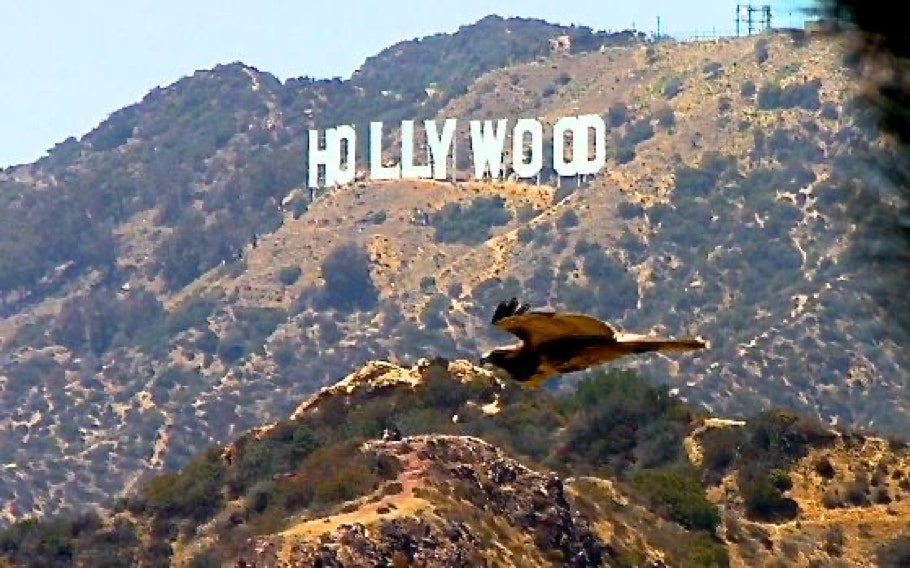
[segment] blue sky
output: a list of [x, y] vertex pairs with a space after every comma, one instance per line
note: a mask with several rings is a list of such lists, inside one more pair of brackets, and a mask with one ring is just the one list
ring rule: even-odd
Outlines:
[[[632, 27], [651, 33], [660, 15], [662, 30], [672, 34], [733, 30], [736, 0], [648, 0], [626, 1], [566, 0], [338, 0], [329, 2], [309, 0], [262, 0], [258, 2], [233, 0], [137, 0], [130, 2], [83, 0], [77, 2], [19, 1], [7, 1], [0, 17], [0, 167], [34, 161], [56, 143], [70, 136], [81, 137], [114, 111], [140, 100], [151, 88], [168, 85], [200, 69], [238, 60], [283, 79], [306, 75], [317, 77], [348, 76], [369, 56], [398, 41], [454, 30], [490, 14], [542, 18], [555, 23], [587, 25], [593, 28], [618, 30]], [[776, 25], [801, 25], [800, 9], [809, 0], [779, 0], [772, 3]]]

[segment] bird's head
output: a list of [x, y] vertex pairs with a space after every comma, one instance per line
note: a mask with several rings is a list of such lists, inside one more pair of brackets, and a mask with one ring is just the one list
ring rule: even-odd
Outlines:
[[488, 371], [498, 374], [507, 373], [506, 369], [508, 364], [509, 359], [513, 352], [513, 349], [501, 348], [496, 348], [484, 353], [479, 360], [479, 366]]

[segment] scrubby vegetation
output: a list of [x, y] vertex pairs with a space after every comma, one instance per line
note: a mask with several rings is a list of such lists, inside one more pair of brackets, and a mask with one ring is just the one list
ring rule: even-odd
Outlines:
[[[764, 378], [724, 402], [724, 412], [749, 414], [770, 404], [820, 412], [902, 433], [909, 417], [845, 378], [856, 363], [888, 371], [890, 347], [852, 298], [864, 297], [864, 278], [839, 279], [855, 269], [853, 258], [829, 256], [841, 247], [829, 230], [867, 172], [854, 157], [874, 126], [850, 104], [820, 99], [820, 82], [799, 77], [793, 64], [771, 74], [768, 42], [757, 41], [753, 60], [768, 71], [760, 88], [747, 79], [717, 100], [719, 128], [736, 127], [755, 142], [748, 154], [729, 155], [693, 150], [701, 162], [670, 153], [667, 174], [642, 183], [673, 183], [667, 202], [655, 206], [623, 205], [617, 210], [624, 232], [615, 238], [588, 235], [591, 216], [570, 211], [517, 230], [523, 265], [470, 287], [428, 275], [402, 297], [381, 300], [370, 273], [372, 262], [361, 245], [342, 244], [318, 267], [322, 283], [305, 288], [291, 310], [245, 307], [244, 282], [219, 297], [219, 279], [241, 273], [258, 238], [292, 217], [298, 221], [311, 204], [299, 194], [284, 213], [278, 203], [303, 180], [305, 127], [432, 116], [486, 70], [536, 59], [546, 52], [546, 36], [566, 28], [490, 18], [451, 37], [402, 43], [370, 59], [351, 81], [298, 78], [285, 82], [241, 65], [222, 66], [152, 92], [140, 105], [117, 112], [84, 139], [64, 141], [29, 171], [46, 190], [3, 177], [0, 187], [0, 315], [20, 313], [52, 294], [68, 298], [6, 339], [0, 375], [15, 424], [0, 441], [4, 462], [22, 464], [20, 447], [51, 462], [59, 446], [93, 464], [92, 472], [109, 471], [113, 454], [96, 432], [123, 432], [117, 443], [131, 466], [148, 461], [148, 449], [167, 433], [166, 469], [185, 465], [203, 444], [260, 423], [262, 412], [286, 417], [301, 397], [368, 359], [390, 354], [408, 361], [434, 351], [447, 357], [475, 351], [474, 333], [458, 334], [468, 317], [487, 321], [494, 304], [510, 295], [603, 317], [631, 329], [666, 328], [670, 333], [695, 328], [712, 339], [711, 363], [720, 365], [689, 400], [694, 404], [725, 390], [744, 368], [760, 368]], [[706, 433], [704, 470], [685, 468], [678, 442], [686, 427], [680, 407], [616, 375], [593, 385], [611, 394], [608, 400], [588, 391], [536, 402], [512, 392], [511, 408], [488, 422], [472, 419], [452, 426], [450, 414], [471, 415], [456, 387], [439, 388], [420, 411], [403, 403], [353, 414], [357, 427], [337, 417], [334, 425], [360, 439], [393, 418], [406, 431], [478, 432], [525, 459], [564, 471], [616, 474], [647, 506], [671, 521], [700, 532], [694, 540], [719, 565], [722, 554], [710, 535], [716, 515], [699, 486], [735, 468], [750, 519], [774, 521], [794, 518], [788, 471], [793, 444], [774, 445], [803, 428], [784, 416], [764, 415], [754, 427]], [[371, 488], [391, 473], [352, 450], [317, 436], [308, 425], [265, 447], [253, 443], [242, 472], [203, 460], [148, 486], [152, 501], [132, 503], [137, 515], [153, 515], [160, 535], [146, 548], [130, 539], [131, 528], [74, 530], [67, 522], [47, 531], [23, 524], [2, 543], [9, 557], [53, 565], [67, 558], [118, 557], [110, 565], [134, 565], [138, 557], [169, 556], [165, 535], [197, 524], [222, 506], [194, 508], [224, 489], [250, 506], [243, 514], [251, 531], [265, 531], [291, 512], [327, 508]], [[669, 74], [650, 86], [658, 103], [649, 110], [635, 98], [600, 109], [611, 127], [610, 160], [629, 165], [642, 145], [663, 144], [688, 128], [671, 110], [686, 82]], [[503, 200], [489, 197], [442, 207], [430, 219], [437, 243], [476, 246], [513, 219]], [[875, 473], [832, 486], [823, 503], [831, 508], [894, 501], [901, 497], [876, 484]], [[634, 34], [607, 35], [570, 27], [574, 52], [635, 40]], [[304, 276], [300, 266], [277, 266], [267, 279], [289, 290]], [[718, 88], [728, 80], [719, 64], [700, 59], [694, 69]], [[122, 223], [150, 229], [147, 251], [121, 235]], [[565, 178], [553, 198], [573, 206], [587, 197]], [[557, 70], [549, 84], [555, 95], [582, 88]], [[30, 482], [11, 481], [0, 496], [11, 501], [31, 492]], [[284, 321], [305, 331], [305, 337], [268, 339]], [[276, 367], [242, 366], [254, 355], [270, 355]], [[339, 481], [317, 461], [330, 458], [341, 464]], [[515, 213], [522, 224], [542, 212], [525, 205]], [[366, 223], [385, 224], [393, 210], [366, 215]], [[414, 302], [423, 308], [405, 317], [397, 302]], [[801, 297], [811, 298], [805, 320], [793, 304]], [[190, 295], [165, 310], [165, 294], [184, 294]], [[266, 127], [273, 116], [265, 102], [275, 105], [283, 121]], [[691, 361], [682, 360], [679, 376], [695, 375]], [[834, 465], [819, 462], [817, 474], [832, 477]], [[756, 335], [756, 326], [781, 333], [766, 340]], [[155, 408], [134, 408], [145, 391]], [[660, 48], [649, 45], [645, 56], [655, 62]], [[207, 389], [223, 376], [229, 388]], [[195, 564], [216, 561], [203, 550]], [[282, 449], [296, 435], [300, 449]], [[49, 427], [51, 410], [61, 423]], [[516, 72], [513, 86], [526, 87]], [[125, 418], [112, 408], [129, 408]]]
[[[133, 524], [119, 524], [115, 536], [99, 537], [99, 528], [75, 530], [76, 520], [22, 521], [0, 533], [0, 551], [10, 559], [23, 559], [52, 533], [55, 546], [41, 549], [67, 563], [87, 549], [110, 558], [148, 558], [163, 563], [171, 555], [169, 543], [217, 516], [227, 502], [240, 498], [244, 505], [233, 521], [218, 525], [224, 543], [238, 542], [242, 536], [279, 529], [283, 521], [296, 512], [320, 513], [377, 488], [382, 481], [395, 478], [400, 468], [394, 460], [364, 453], [359, 446], [365, 440], [378, 437], [386, 427], [395, 426], [405, 435], [424, 433], [460, 433], [483, 437], [537, 467], [550, 466], [564, 475], [592, 474], [613, 475], [626, 482], [659, 514], [689, 529], [711, 535], [719, 520], [718, 510], [705, 499], [697, 471], [688, 466], [680, 442], [690, 429], [691, 412], [663, 389], [654, 389], [630, 372], [595, 373], [581, 382], [574, 393], [558, 396], [512, 388], [505, 392], [502, 413], [488, 418], [470, 407], [469, 400], [490, 400], [494, 386], [480, 381], [463, 384], [450, 376], [444, 366], [432, 366], [426, 371], [424, 384], [415, 390], [399, 389], [349, 405], [342, 396], [326, 401], [318, 414], [281, 424], [259, 440], [247, 434], [234, 447], [228, 461], [217, 447], [204, 452], [178, 472], [161, 473], [117, 506], [148, 524], [152, 541], [139, 545]], [[463, 417], [453, 424], [452, 414]], [[722, 547], [714, 542], [709, 549]]]
[[[738, 486], [744, 500], [747, 516], [762, 521], [792, 520], [798, 515], [797, 503], [785, 494], [793, 487], [788, 472], [790, 465], [796, 460], [805, 456], [809, 447], [822, 445], [832, 439], [831, 431], [816, 420], [781, 411], [771, 411], [762, 414], [751, 420], [745, 428], [718, 429], [707, 433], [703, 438], [704, 464], [709, 480], [718, 480], [723, 473], [732, 469], [736, 469]], [[824, 473], [831, 465], [822, 463], [816, 466]]]
[[[162, 211], [157, 221], [177, 229], [161, 243], [157, 255], [159, 268], [171, 288], [180, 288], [224, 260], [232, 261], [254, 233], [263, 233], [281, 222], [275, 203], [303, 179], [302, 142], [291, 140], [316, 106], [322, 125], [430, 117], [483, 73], [510, 63], [533, 60], [548, 52], [548, 37], [561, 32], [571, 36], [576, 53], [639, 41], [639, 34], [598, 32], [584, 26], [560, 27], [537, 20], [499, 18], [492, 15], [451, 35], [442, 34], [417, 41], [402, 42], [370, 58], [351, 81], [292, 79], [283, 85], [275, 78], [259, 71], [265, 94], [277, 96], [285, 118], [285, 131], [274, 134], [261, 127], [249, 129], [248, 124], [263, 124], [269, 112], [260, 95], [248, 88], [250, 80], [241, 64], [223, 65], [181, 80], [167, 89], [155, 89], [139, 103], [118, 111], [79, 141], [72, 138], [54, 147], [41, 164], [51, 173], [61, 173], [66, 164], [79, 159], [92, 166], [69, 170], [54, 189], [53, 200], [11, 181], [0, 183], [0, 226], [7, 228], [0, 236], [0, 294], [29, 289], [33, 294], [53, 292], [54, 286], [92, 269], [110, 270], [119, 252], [112, 230], [131, 215], [158, 206]], [[226, 178], [205, 196], [205, 211], [193, 211], [195, 176], [202, 174], [207, 179]], [[236, 146], [230, 163], [213, 157], [239, 137], [245, 137], [250, 146]], [[63, 277], [39, 285], [40, 279], [69, 262], [74, 268]], [[442, 95], [428, 100], [425, 89], [430, 83], [438, 86]], [[108, 151], [123, 148], [128, 140], [136, 145], [129, 153], [117, 154]], [[400, 74], [401, 57], [413, 62], [405, 75]], [[402, 96], [398, 99], [381, 95], [388, 88]], [[293, 207], [306, 207], [305, 200], [297, 200]]]
[[606, 121], [609, 127], [616, 128], [625, 124], [629, 118], [629, 110], [626, 104], [622, 102], [617, 102], [612, 104], [609, 108]]
[[818, 110], [821, 105], [818, 91], [822, 83], [818, 78], [802, 83], [795, 83], [785, 87], [781, 87], [773, 83], [767, 83], [758, 90], [756, 102], [758, 108], [764, 110], [794, 108], [802, 108], [808, 110]]
[[457, 203], [450, 203], [431, 215], [430, 223], [435, 229], [435, 238], [438, 243], [458, 243], [472, 245], [478, 244], [490, 238], [490, 230], [494, 227], [505, 225], [511, 220], [511, 213], [505, 206], [505, 200], [499, 196], [474, 198], [467, 206]]
[[336, 310], [342, 313], [350, 313], [354, 311], [372, 310], [378, 303], [378, 291], [374, 285], [370, 271], [371, 261], [366, 251], [355, 243], [346, 243], [333, 248], [323, 261], [321, 266], [322, 286], [304, 290], [296, 305], [297, 311], [303, 307], [312, 307], [318, 310]]
[[252, 353], [262, 353], [263, 344], [265, 340], [286, 318], [286, 311], [275, 308], [250, 308], [234, 307], [234, 320], [232, 324], [218, 341], [218, 354], [226, 362], [233, 363]]

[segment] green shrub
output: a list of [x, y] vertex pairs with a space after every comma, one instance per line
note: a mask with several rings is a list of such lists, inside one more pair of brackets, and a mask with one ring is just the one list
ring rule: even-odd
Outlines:
[[716, 62], [707, 62], [702, 66], [702, 71], [705, 75], [705, 79], [712, 80], [719, 78], [723, 75], [723, 67], [720, 63]]
[[680, 468], [653, 470], [640, 470], [633, 479], [634, 484], [650, 502], [650, 506], [663, 516], [678, 523], [687, 529], [713, 532], [720, 523], [721, 517], [718, 508], [706, 498], [697, 472], [690, 467], [678, 467]]
[[817, 458], [813, 466], [815, 471], [822, 477], [826, 479], [832, 479], [836, 473], [835, 469], [829, 458], [822, 456]]
[[435, 241], [441, 243], [458, 243], [472, 245], [480, 244], [489, 238], [491, 228], [507, 224], [511, 219], [511, 214], [505, 206], [505, 200], [498, 196], [474, 198], [469, 205], [465, 206], [458, 203], [450, 203], [434, 213], [430, 216], [430, 224], [435, 228]]
[[166, 322], [167, 333], [171, 335], [175, 335], [189, 329], [208, 329], [208, 318], [215, 309], [217, 305], [215, 301], [209, 298], [196, 295], [186, 300], [182, 303], [172, 312], [168, 316]]
[[668, 104], [663, 104], [654, 112], [654, 118], [658, 120], [658, 125], [665, 129], [670, 129], [676, 124], [674, 111]]
[[623, 142], [616, 148], [614, 158], [618, 164], [622, 165], [631, 162], [635, 159], [636, 155], [634, 146]]
[[624, 125], [629, 119], [629, 111], [627, 105], [622, 102], [617, 102], [612, 104], [608, 110], [607, 117], [607, 122], [609, 126], [614, 128]]
[[844, 505], [843, 499], [837, 487], [833, 487], [825, 491], [822, 497], [822, 505], [828, 509], [833, 509], [845, 506]]
[[756, 91], [756, 87], [755, 83], [751, 80], [748, 79], [743, 81], [740, 85], [740, 95], [746, 98], [750, 98], [755, 95]]
[[824, 538], [823, 550], [828, 554], [835, 557], [841, 556], [845, 542], [846, 541], [843, 529], [840, 526], [836, 525], [829, 528], [826, 532]]
[[367, 222], [378, 225], [383, 223], [387, 220], [388, 216], [387, 212], [385, 210], [381, 210], [370, 214], [367, 218]]
[[818, 110], [821, 106], [819, 98], [819, 89], [822, 83], [818, 78], [804, 83], [795, 83], [783, 88], [773, 83], [767, 83], [758, 91], [757, 100], [757, 105], [759, 109], [765, 110], [791, 108], [802, 108], [808, 110]]
[[187, 568], [221, 568], [227, 559], [222, 551], [216, 548], [209, 548], [193, 556], [191, 560], [186, 565]]
[[[682, 442], [685, 432], [683, 425], [687, 425], [690, 415], [685, 407], [676, 399], [667, 395], [665, 388], [656, 389], [642, 382], [633, 372], [615, 370], [608, 373], [595, 373], [580, 380], [574, 393], [558, 401], [561, 410], [573, 417], [564, 434], [564, 452], [574, 462], [596, 470], [605, 470], [615, 475], [625, 473], [636, 460], [636, 453], [646, 447], [646, 443], [657, 444], [648, 451], [662, 459], [652, 460], [652, 466], [663, 466], [683, 457]], [[662, 429], [665, 434], [654, 438], [654, 432]]]
[[709, 568], [729, 567], [729, 553], [723, 543], [709, 535], [702, 533], [698, 533], [684, 539], [685, 542], [682, 547], [682, 555], [686, 566]]
[[709, 473], [721, 474], [732, 466], [738, 454], [740, 445], [745, 441], [745, 434], [741, 428], [714, 428], [705, 432], [701, 437], [702, 455], [702, 466]]
[[683, 83], [681, 78], [674, 76], [665, 79], [661, 88], [661, 93], [666, 99], [671, 99], [678, 95], [682, 91]]
[[525, 223], [537, 216], [540, 212], [532, 206], [524, 204], [518, 207], [516, 217], [519, 222]]
[[447, 296], [440, 294], [436, 294], [424, 307], [420, 314], [420, 320], [426, 328], [433, 329], [442, 329], [446, 327], [446, 319], [445, 315], [450, 306], [450, 301]]
[[653, 137], [654, 131], [649, 118], [643, 118], [626, 126], [626, 132], [622, 140], [622, 143], [633, 147]]
[[770, 56], [768, 48], [768, 41], [763, 38], [756, 41], [754, 48], [754, 54], [756, 62], [760, 65], [766, 62]]
[[324, 285], [318, 290], [313, 302], [316, 309], [335, 309], [345, 313], [361, 310], [365, 311], [372, 309], [377, 305], [379, 294], [373, 282], [370, 270], [371, 261], [366, 251], [354, 242], [340, 245], [333, 249], [322, 262], [321, 269]]
[[793, 500], [784, 496], [781, 486], [789, 486], [789, 477], [785, 482], [779, 474], [765, 471], [759, 466], [752, 465], [751, 469], [747, 467], [740, 472], [739, 481], [740, 492], [743, 497], [747, 514], [752, 518], [764, 521], [790, 520], [796, 518], [799, 512], [797, 503]]
[[165, 521], [177, 518], [205, 521], [222, 506], [223, 500], [221, 489], [226, 473], [220, 457], [220, 448], [213, 448], [200, 455], [193, 460], [178, 473], [168, 472], [152, 478], [141, 493], [141, 498], [149, 512]]
[[895, 538], [880, 548], [876, 552], [876, 558], [879, 566], [905, 566], [910, 565], [910, 534], [904, 534]]
[[286, 286], [289, 286], [293, 284], [298, 280], [302, 273], [302, 269], [298, 266], [289, 266], [281, 269], [278, 274], [278, 278], [281, 283]]
[[839, 112], [837, 108], [832, 102], [826, 102], [821, 105], [819, 112], [820, 117], [827, 120], [836, 120], [839, 116]]
[[556, 227], [561, 230], [566, 229], [572, 228], [578, 226], [579, 222], [578, 215], [572, 210], [570, 209], [563, 212], [557, 220], [556, 223]]

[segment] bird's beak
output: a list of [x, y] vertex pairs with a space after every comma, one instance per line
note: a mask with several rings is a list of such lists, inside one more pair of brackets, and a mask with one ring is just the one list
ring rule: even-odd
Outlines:
[[479, 367], [488, 372], [495, 373], [499, 370], [496, 365], [493, 364], [488, 357], [481, 357], [479, 364]]

